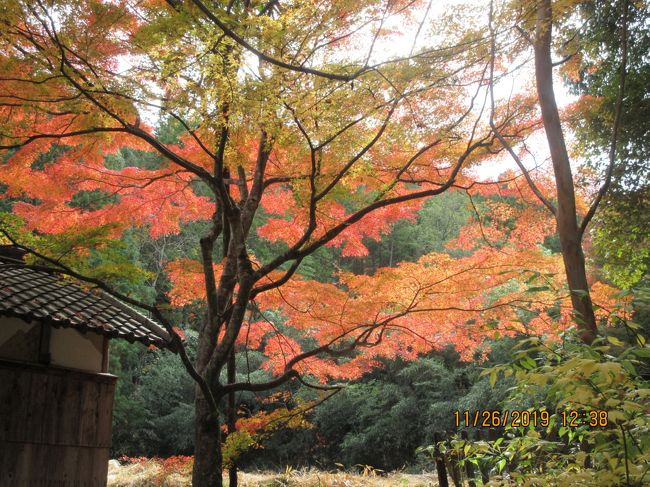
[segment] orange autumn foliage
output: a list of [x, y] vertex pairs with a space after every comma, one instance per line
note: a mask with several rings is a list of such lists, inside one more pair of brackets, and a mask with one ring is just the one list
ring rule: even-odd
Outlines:
[[[117, 239], [130, 227], [145, 227], [153, 239], [179, 233], [184, 223], [202, 221], [228, 227], [232, 253], [219, 262], [211, 262], [220, 309], [212, 309], [216, 320], [200, 338], [211, 337], [204, 358], [219, 354], [213, 373], [218, 377], [232, 348], [262, 350], [269, 360], [263, 366], [278, 377], [293, 369], [325, 381], [360, 377], [382, 358], [413, 358], [428, 351], [453, 344], [465, 359], [482, 352], [485, 338], [523, 333], [554, 333], [571, 323], [560, 258], [540, 247], [556, 227], [519, 173], [509, 173], [492, 183], [477, 180], [472, 170], [503, 152], [480, 104], [488, 95], [483, 39], [466, 39], [469, 49], [436, 51], [422, 57], [388, 63], [353, 80], [323, 79], [265, 61], [251, 75], [246, 65], [247, 51], [196, 10], [180, 16], [168, 3], [85, 0], [51, 3], [57, 22], [52, 22], [50, 10], [17, 0], [3, 10], [8, 28], [0, 49], [0, 70], [9, 74], [0, 79], [0, 180], [8, 197], [21, 199], [12, 208], [37, 233], [64, 234], [108, 224]], [[338, 58], [367, 41], [358, 22], [405, 10], [404, 22], [418, 23], [409, 1], [368, 2], [355, 6], [350, 1], [296, 2], [297, 13], [276, 12], [281, 21], [263, 15], [231, 21], [245, 38], [255, 31], [268, 52], [312, 67]], [[362, 276], [339, 271], [328, 284], [301, 277], [300, 261], [322, 246], [340, 248], [344, 258], [362, 258], [370, 253], [367, 244], [389, 234], [395, 222], [415, 219], [424, 199], [452, 189], [468, 193], [474, 216], [448, 246], [449, 253], [434, 253]], [[513, 94], [492, 113], [501, 133], [515, 146], [541, 126], [535, 96], [527, 91]], [[206, 279], [201, 262], [184, 259], [166, 263], [166, 272], [173, 285], [168, 296], [173, 307], [206, 299]], [[125, 147], [137, 156], [158, 158], [154, 168], [113, 166], [107, 161]], [[249, 252], [250, 231], [282, 248], [262, 265]], [[152, 110], [181, 125], [172, 144], [144, 120]], [[83, 209], [73, 204], [80, 192], [95, 192], [104, 198], [98, 208]], [[546, 199], [553, 199], [552, 183], [544, 172], [534, 176]], [[287, 52], [273, 52], [288, 31], [305, 41], [286, 43]], [[262, 210], [271, 217], [255, 229], [253, 219]], [[606, 303], [612, 293], [603, 285], [595, 294]], [[232, 322], [222, 311], [239, 308]], [[377, 35], [387, 40], [393, 34], [388, 28]], [[497, 70], [505, 68], [506, 59], [498, 59]]]
[[[457, 238], [447, 244], [450, 249], [463, 250], [467, 255], [455, 258], [445, 253], [429, 253], [414, 262], [402, 262], [391, 268], [380, 268], [371, 276], [340, 271], [332, 283], [309, 281], [297, 275], [280, 288], [270, 290], [256, 297], [249, 321], [244, 323], [237, 341], [238, 350], [260, 349], [268, 359], [262, 366], [276, 375], [282, 374], [291, 361], [316, 345], [341, 350], [355, 343], [355, 347], [337, 356], [310, 356], [292, 366], [301, 373], [317, 377], [322, 381], [358, 378], [378, 364], [378, 358], [414, 359], [420, 354], [452, 344], [464, 359], [471, 359], [476, 353], [485, 354], [485, 339], [521, 334], [554, 335], [573, 324], [569, 295], [564, 283], [561, 254], [551, 254], [540, 245], [555, 232], [553, 222], [539, 202], [533, 199], [528, 187], [515, 180], [497, 185], [479, 187], [471, 191], [473, 199], [484, 197], [481, 211], [473, 216]], [[598, 282], [594, 287], [594, 301], [603, 307], [598, 312], [602, 318], [614, 302], [615, 289]], [[200, 265], [194, 263], [194, 273], [173, 273], [173, 296], [193, 282], [196, 287], [201, 282]], [[290, 193], [276, 194], [266, 201], [267, 212], [294, 211]], [[276, 319], [267, 318], [267, 312], [280, 313], [283, 327], [289, 327], [310, 343], [308, 347], [279, 330]], [[264, 226], [259, 229], [263, 237], [268, 230]], [[531, 314], [529, 319], [522, 318], [522, 311]], [[197, 297], [188, 295], [185, 305]], [[281, 196], [290, 201], [283, 207]], [[289, 228], [293, 220], [282, 220]], [[279, 277], [279, 273], [268, 277], [270, 281]], [[289, 239], [290, 231], [282, 234]]]

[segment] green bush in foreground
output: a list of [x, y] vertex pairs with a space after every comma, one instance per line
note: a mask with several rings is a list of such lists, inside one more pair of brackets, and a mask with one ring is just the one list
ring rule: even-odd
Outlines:
[[[597, 339], [591, 346], [583, 343], [571, 332], [558, 342], [532, 337], [520, 343], [511, 363], [494, 367], [485, 371], [493, 383], [502, 375], [515, 377], [516, 383], [502, 410], [527, 409], [531, 411], [548, 411], [548, 424], [513, 427], [510, 423], [504, 426], [502, 435], [494, 441], [466, 442], [459, 438], [451, 442], [451, 451], [442, 443], [438, 447], [475, 465], [475, 469], [490, 473], [490, 485], [561, 486], [642, 486], [650, 482], [650, 384], [648, 380], [648, 361], [650, 350], [637, 324], [618, 319], [634, 343], [628, 344], [613, 336]], [[578, 424], [571, 425], [571, 410], [581, 414]], [[432, 452], [432, 446], [420, 450]], [[606, 420], [599, 411], [606, 411]]]

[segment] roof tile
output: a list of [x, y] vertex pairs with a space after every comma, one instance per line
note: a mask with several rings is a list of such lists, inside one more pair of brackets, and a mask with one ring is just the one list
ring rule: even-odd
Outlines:
[[48, 272], [13, 263], [0, 262], [0, 315], [21, 317], [29, 320], [34, 318], [48, 322], [54, 326], [69, 327], [96, 332], [107, 336], [123, 338], [132, 341], [139, 341], [147, 345], [154, 344], [160, 347], [167, 347], [169, 334], [156, 323], [122, 302], [103, 292], [96, 294], [85, 290], [70, 281], [64, 280]]

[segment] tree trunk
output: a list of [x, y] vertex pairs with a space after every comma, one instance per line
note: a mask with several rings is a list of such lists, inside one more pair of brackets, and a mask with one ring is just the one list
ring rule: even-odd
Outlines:
[[[228, 416], [227, 418], [228, 434], [234, 434], [236, 430], [236, 415], [235, 392], [230, 392], [228, 395]], [[228, 359], [227, 370], [227, 375], [228, 383], [231, 384], [236, 381], [236, 366], [235, 355], [234, 350], [232, 350]], [[229, 487], [237, 487], [238, 483], [238, 479], [237, 466], [235, 461], [233, 458], [231, 466], [229, 469]]]
[[590, 344], [598, 333], [586, 276], [585, 261], [577, 218], [573, 178], [554, 93], [553, 82], [553, 68], [551, 56], [552, 22], [551, 0], [540, 0], [537, 10], [537, 16], [535, 46], [535, 71], [537, 91], [545, 130], [554, 170], [557, 195], [557, 226], [568, 286], [571, 292], [572, 305], [583, 341]]
[[201, 394], [201, 390], [197, 390], [196, 409], [194, 463], [193, 469], [192, 484], [193, 487], [223, 487], [222, 470], [221, 431], [219, 427], [219, 421], [211, 412], [207, 403]]

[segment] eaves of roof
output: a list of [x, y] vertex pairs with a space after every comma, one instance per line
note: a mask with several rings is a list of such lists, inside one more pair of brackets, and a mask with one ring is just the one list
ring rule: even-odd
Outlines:
[[0, 315], [18, 317], [27, 321], [36, 320], [48, 323], [56, 327], [71, 327], [83, 332], [91, 331], [113, 338], [118, 338], [164, 348], [169, 346], [169, 334], [159, 325], [124, 303], [104, 292], [86, 290], [72, 282], [45, 271], [33, 269], [22, 264], [0, 259]]

